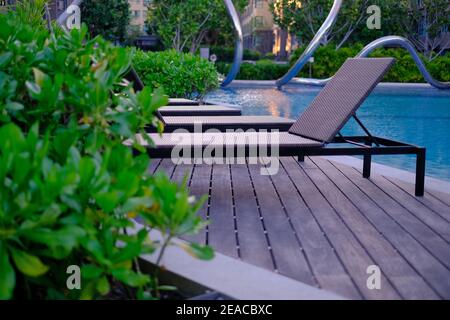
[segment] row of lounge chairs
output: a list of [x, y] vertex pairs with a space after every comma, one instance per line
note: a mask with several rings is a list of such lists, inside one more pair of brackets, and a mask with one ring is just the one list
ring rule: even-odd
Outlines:
[[[149, 129], [148, 135], [155, 144], [149, 145], [144, 137], [138, 136], [140, 143], [146, 146], [150, 156], [156, 158], [171, 158], [173, 149], [177, 147], [192, 151], [186, 154], [193, 157], [197, 154], [194, 150], [203, 150], [210, 148], [223, 151], [219, 154], [227, 154], [228, 149], [245, 150], [245, 156], [255, 156], [254, 151], [263, 142], [269, 149], [269, 153], [273, 154], [271, 148], [276, 148], [276, 156], [295, 156], [302, 162], [305, 156], [363, 156], [363, 176], [369, 179], [371, 172], [371, 161], [373, 155], [386, 155], [411, 154], [416, 156], [416, 196], [423, 196], [425, 179], [425, 148], [415, 146], [410, 144], [372, 135], [355, 113], [395, 62], [393, 58], [351, 58], [344, 63], [333, 78], [320, 92], [309, 106], [296, 121], [278, 117], [266, 116], [242, 116], [239, 109], [233, 107], [208, 104], [202, 105], [189, 100], [171, 99], [169, 105], [160, 109], [158, 115], [165, 125], [165, 131], [161, 135]], [[366, 134], [362, 136], [343, 136], [340, 131], [351, 118], [354, 118]], [[212, 129], [215, 131], [202, 134], [193, 131], [201, 127], [202, 132]], [[250, 133], [243, 130], [254, 129]], [[231, 130], [243, 129], [239, 131], [228, 132]], [[275, 146], [270, 141], [277, 141]], [[184, 129], [180, 133], [177, 129]]]

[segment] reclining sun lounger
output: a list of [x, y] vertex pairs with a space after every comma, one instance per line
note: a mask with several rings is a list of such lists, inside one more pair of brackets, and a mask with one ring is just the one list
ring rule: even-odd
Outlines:
[[[164, 112], [162, 112], [160, 107], [160, 119], [164, 124], [164, 132], [167, 133], [173, 132], [178, 129], [183, 129], [192, 132], [205, 131], [211, 129], [216, 129], [223, 132], [231, 129], [235, 130], [240, 129], [246, 130], [250, 129], [261, 130], [266, 130], [277, 129], [281, 131], [287, 131], [296, 122], [294, 120], [281, 117], [267, 116], [248, 116], [224, 115], [220, 116], [210, 115], [206, 116], [203, 114], [196, 115], [195, 113], [188, 116], [179, 117], [175, 116], [165, 116]], [[149, 127], [147, 132], [156, 132], [154, 127]]]
[[[307, 156], [323, 156], [359, 155], [364, 156], [363, 167], [363, 176], [369, 179], [371, 171], [371, 159], [373, 155], [388, 155], [411, 154], [416, 155], [416, 185], [415, 194], [422, 197], [424, 193], [425, 165], [425, 148], [418, 147], [413, 145], [371, 135], [356, 115], [356, 111], [362, 103], [382, 79], [395, 60], [391, 58], [353, 58], [346, 61], [333, 78], [322, 90], [300, 117], [290, 128], [288, 132], [252, 132], [180, 133], [148, 134], [155, 144], [151, 147], [141, 135], [136, 138], [146, 147], [150, 156], [156, 158], [168, 158], [172, 157], [173, 150], [183, 150], [182, 157], [196, 157], [204, 151], [211, 150], [220, 155], [230, 155], [228, 151], [233, 150], [232, 156], [236, 155], [235, 151], [240, 151], [239, 156], [261, 156], [275, 155], [280, 157], [285, 156], [297, 156], [300, 162]], [[352, 116], [366, 134], [365, 136], [344, 137], [340, 131]], [[259, 150], [262, 145], [267, 146], [262, 155]]]
[[158, 109], [159, 114], [162, 116], [161, 119], [165, 119], [165, 117], [173, 117], [178, 118], [182, 116], [241, 116], [241, 110], [235, 107], [219, 105], [198, 105], [186, 106], [170, 105], [165, 106]]
[[180, 98], [169, 98], [169, 101], [168, 106], [197, 106], [201, 104], [197, 101], [192, 100], [188, 99]]

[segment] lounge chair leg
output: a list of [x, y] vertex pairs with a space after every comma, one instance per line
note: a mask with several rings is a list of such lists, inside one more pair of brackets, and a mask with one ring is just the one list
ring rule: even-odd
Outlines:
[[415, 194], [416, 196], [420, 197], [424, 196], [425, 174], [426, 154], [426, 149], [420, 148], [417, 154], [416, 163], [416, 177]]
[[370, 155], [364, 155], [363, 164], [363, 177], [366, 178], [370, 178], [371, 174], [371, 164], [372, 156]]
[[305, 156], [303, 155], [299, 155], [298, 158], [298, 162], [304, 162], [305, 160]]

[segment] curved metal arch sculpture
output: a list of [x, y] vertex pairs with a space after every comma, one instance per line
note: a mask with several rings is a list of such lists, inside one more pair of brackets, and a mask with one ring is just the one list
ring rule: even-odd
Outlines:
[[[303, 54], [302, 54], [294, 65], [283, 77], [276, 81], [277, 88], [280, 88], [291, 80], [297, 83], [311, 85], [322, 86], [332, 79], [332, 77], [327, 79], [294, 78], [300, 71], [315, 51], [320, 43], [321, 38], [329, 32], [336, 21], [342, 2], [341, 0], [335, 0], [332, 8], [327, 18]], [[442, 82], [434, 79], [419, 56], [412, 43], [405, 38], [398, 36], [387, 36], [378, 39], [368, 44], [356, 57], [368, 57], [375, 49], [386, 46], [398, 46], [402, 47], [408, 51], [426, 81], [435, 88], [442, 89], [450, 89], [450, 82]]]
[[235, 31], [235, 35], [236, 39], [235, 45], [234, 60], [231, 68], [227, 76], [223, 81], [221, 85], [223, 87], [227, 86], [234, 80], [238, 73], [243, 59], [243, 33], [239, 15], [232, 1], [233, 0], [224, 0], [225, 5], [229, 16], [232, 20]]
[[[362, 50], [356, 57], [368, 57], [375, 49], [380, 48], [386, 46], [396, 46], [401, 47], [407, 50], [413, 59], [416, 65], [426, 81], [431, 85], [436, 88], [441, 89], [450, 89], [450, 82], [442, 82], [434, 79], [427, 69], [425, 65], [414, 48], [413, 44], [405, 38], [398, 36], [387, 36], [378, 39], [370, 43], [365, 47]], [[318, 86], [322, 86], [332, 79], [332, 77], [325, 79], [299, 78], [292, 79], [293, 82], [300, 84], [313, 85]]]
[[342, 0], [335, 0], [331, 9], [326, 19], [313, 38], [303, 53], [296, 62], [289, 70], [285, 75], [276, 81], [277, 87], [280, 88], [291, 80], [297, 75], [312, 56], [317, 48], [318, 48], [323, 37], [327, 35], [335, 24], [338, 15], [342, 5]]

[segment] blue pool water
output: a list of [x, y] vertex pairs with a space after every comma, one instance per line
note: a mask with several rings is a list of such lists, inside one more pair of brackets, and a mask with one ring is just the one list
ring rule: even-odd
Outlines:
[[[441, 179], [450, 180], [450, 92], [420, 88], [383, 86], [376, 89], [361, 107], [357, 113], [360, 118], [373, 134], [422, 146], [427, 147], [427, 175]], [[272, 88], [244, 88], [222, 89], [214, 91], [207, 96], [208, 99], [240, 105], [244, 115], [272, 115], [296, 119], [315, 97], [320, 89], [315, 87], [296, 87], [287, 88], [282, 91]], [[414, 156], [376, 156], [374, 161], [410, 171], [415, 171]], [[343, 134], [364, 134], [355, 122], [351, 119], [343, 130]]]

